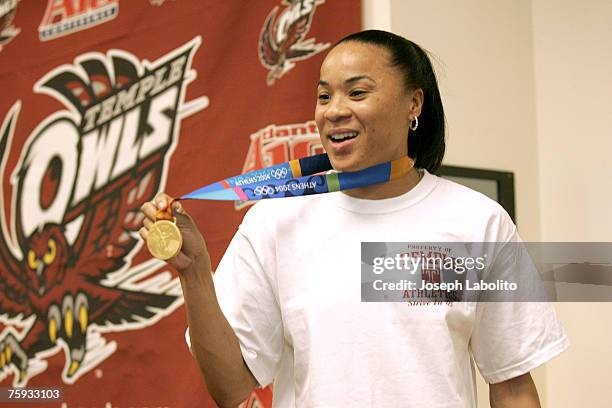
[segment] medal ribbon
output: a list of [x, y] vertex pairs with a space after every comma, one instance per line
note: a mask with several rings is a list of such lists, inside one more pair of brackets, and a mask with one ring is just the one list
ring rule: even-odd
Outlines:
[[407, 156], [388, 162], [380, 164], [355, 172], [349, 172], [318, 174], [333, 169], [326, 153], [294, 160], [225, 179], [200, 188], [179, 198], [179, 200], [195, 199], [202, 200], [220, 200], [245, 201], [299, 196], [332, 192], [364, 187], [397, 179], [407, 174], [413, 168], [413, 161]]

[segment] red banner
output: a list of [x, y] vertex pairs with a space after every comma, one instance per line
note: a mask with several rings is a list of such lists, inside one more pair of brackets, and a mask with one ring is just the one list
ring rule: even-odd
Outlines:
[[[0, 197], [0, 387], [63, 387], [63, 402], [21, 403], [17, 406], [90, 407], [214, 407], [183, 338], [186, 325], [181, 288], [174, 271], [149, 256], [137, 234], [141, 224], [140, 205], [162, 190], [177, 196], [228, 176], [322, 151], [313, 118], [319, 67], [326, 52], [341, 37], [360, 28], [360, 1], [350, 0], [260, 0], [256, 2], [197, 0], [50, 0], [44, 1], [0, 0], [0, 173], [3, 181]], [[203, 231], [215, 266], [245, 213], [245, 203], [185, 203]], [[270, 407], [272, 393], [267, 389], [254, 392], [244, 406]]]

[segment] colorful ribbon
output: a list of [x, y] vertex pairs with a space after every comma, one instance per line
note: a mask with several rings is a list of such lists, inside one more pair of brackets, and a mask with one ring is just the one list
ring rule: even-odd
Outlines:
[[408, 156], [354, 172], [349, 172], [318, 174], [333, 169], [326, 153], [313, 156], [294, 160], [236, 176], [205, 186], [183, 196], [179, 199], [220, 200], [244, 201], [318, 194], [360, 188], [397, 179], [407, 174], [413, 167], [413, 161]]

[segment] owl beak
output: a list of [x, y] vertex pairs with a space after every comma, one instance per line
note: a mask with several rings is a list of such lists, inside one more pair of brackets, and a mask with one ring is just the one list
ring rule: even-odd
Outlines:
[[46, 288], [45, 287], [45, 278], [43, 275], [43, 271], [44, 265], [42, 265], [42, 261], [37, 267], [36, 269], [36, 273], [38, 277], [40, 285], [38, 289], [38, 293], [40, 297], [41, 296], [45, 293]]

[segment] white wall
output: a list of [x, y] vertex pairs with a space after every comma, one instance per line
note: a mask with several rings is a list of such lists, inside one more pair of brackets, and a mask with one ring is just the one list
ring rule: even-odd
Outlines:
[[391, 30], [391, 0], [362, 0], [362, 24], [364, 29], [378, 29], [387, 31]]
[[[541, 233], [543, 241], [612, 241], [612, 118], [612, 2], [608, 0], [571, 1], [567, 0], [533, 0], [533, 7], [537, 128], [539, 147]], [[612, 304], [573, 304], [558, 304], [557, 309], [573, 344], [564, 357], [547, 364], [547, 394], [550, 407], [611, 407], [612, 393], [610, 370], [612, 354]]]
[[[425, 2], [414, 0], [364, 0], [364, 27], [391, 30], [422, 45], [438, 57], [435, 62], [448, 121], [448, 148], [445, 163], [511, 171], [515, 173], [518, 226], [524, 240], [545, 241], [611, 241], [612, 231], [612, 55], [612, 0], [432, 0]], [[533, 373], [544, 407], [610, 407], [612, 391], [609, 369], [612, 356], [612, 304], [573, 304], [555, 305], [573, 344], [569, 350]], [[485, 384], [479, 380], [479, 406], [488, 406]]]
[[612, 236], [612, 213], [610, 205], [612, 198], [612, 0], [586, 0], [581, 2], [566, 0], [534, 0], [533, 4], [538, 136], [541, 147], [539, 154], [541, 185], [541, 220], [543, 240], [566, 241], [610, 241]]

